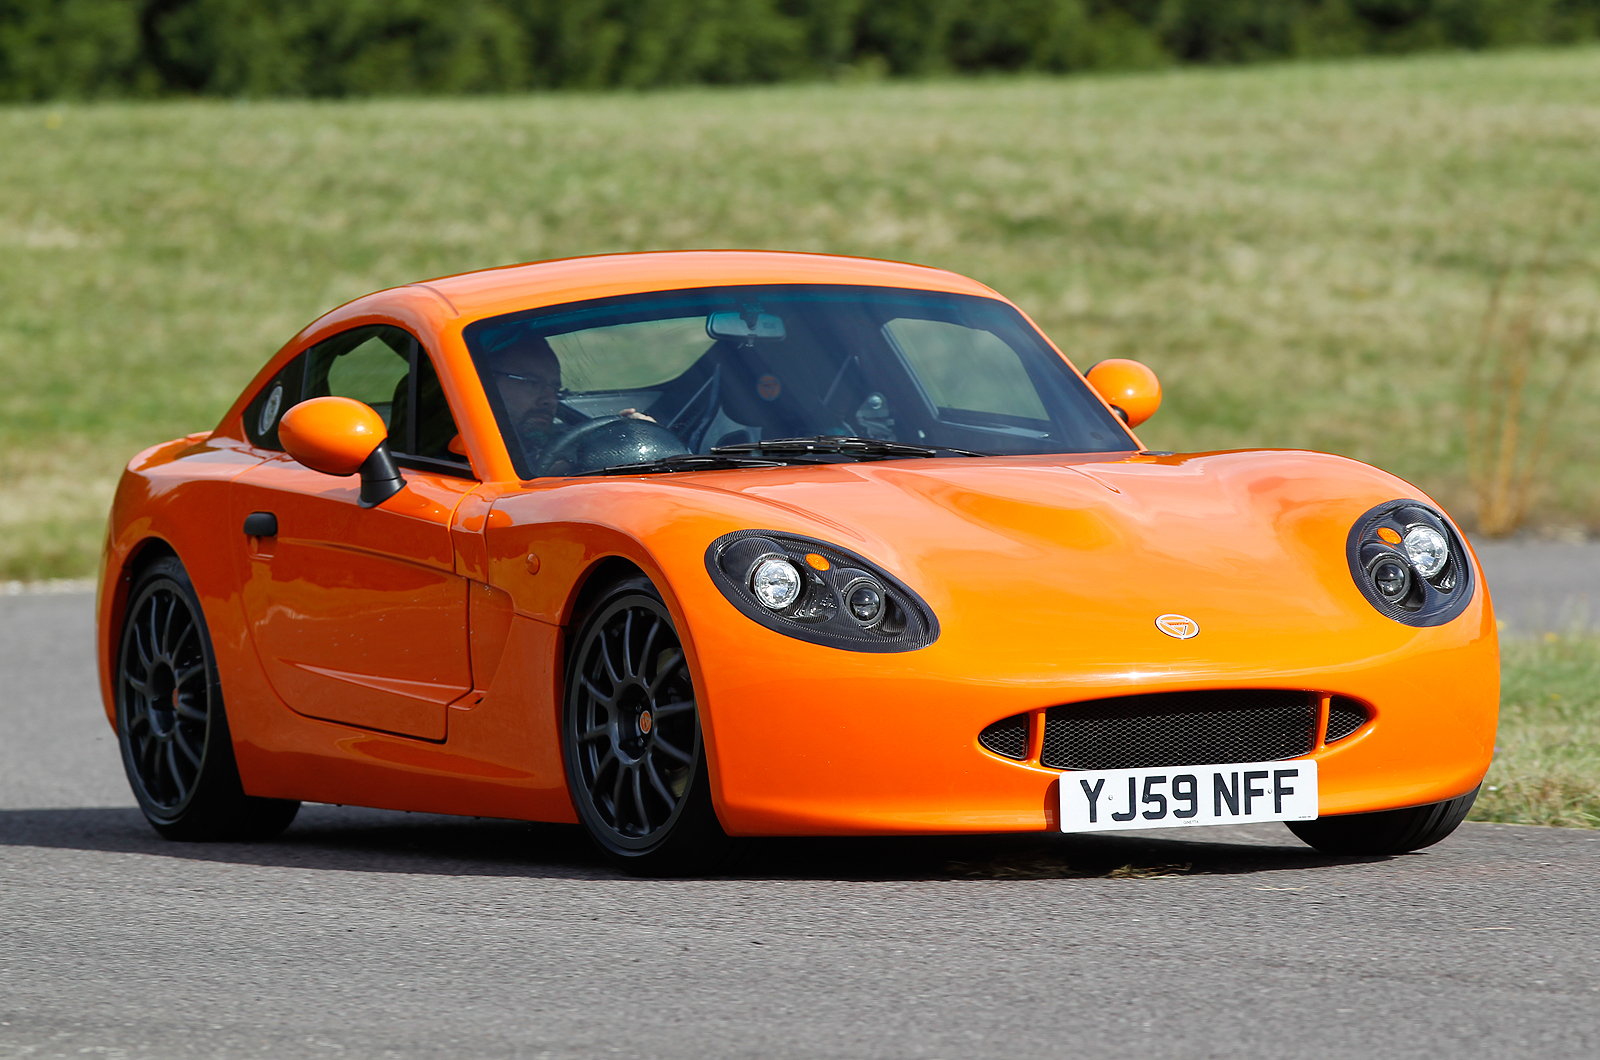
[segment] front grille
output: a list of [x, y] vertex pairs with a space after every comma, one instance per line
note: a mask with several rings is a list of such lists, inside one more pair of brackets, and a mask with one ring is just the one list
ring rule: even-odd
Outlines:
[[1352, 735], [1368, 721], [1368, 712], [1362, 704], [1354, 700], [1343, 697], [1335, 696], [1331, 701], [1325, 743], [1331, 743]]
[[1054, 707], [1047, 711], [1041, 763], [1047, 767], [1063, 769], [1143, 768], [1278, 760], [1310, 753], [1315, 742], [1319, 696], [1302, 691], [1227, 689], [1117, 697]]
[[990, 724], [979, 733], [979, 743], [993, 753], [1020, 761], [1027, 758], [1029, 726], [1028, 714], [1020, 714]]

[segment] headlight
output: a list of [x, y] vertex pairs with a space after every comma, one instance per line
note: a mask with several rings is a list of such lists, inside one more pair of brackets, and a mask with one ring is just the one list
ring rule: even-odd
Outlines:
[[1403, 558], [1396, 554], [1385, 554], [1374, 557], [1367, 566], [1367, 573], [1375, 587], [1386, 602], [1398, 605], [1408, 596], [1412, 587], [1412, 580], [1410, 568]]
[[798, 597], [802, 588], [800, 575], [792, 563], [776, 556], [769, 556], [762, 559], [756, 564], [751, 577], [751, 587], [759, 602], [770, 610], [780, 611], [790, 606]]
[[725, 535], [713, 542], [706, 552], [706, 567], [719, 591], [746, 616], [771, 629], [802, 640], [856, 651], [893, 652], [916, 650], [938, 639], [938, 623], [927, 604], [909, 587], [860, 556], [823, 541], [770, 531], [748, 530]]
[[1427, 627], [1442, 624], [1460, 615], [1471, 599], [1473, 590], [1465, 547], [1457, 533], [1440, 512], [1417, 501], [1397, 500], [1384, 503], [1366, 512], [1352, 527], [1347, 543], [1347, 555], [1352, 575], [1359, 589], [1380, 612], [1407, 625]]
[[863, 626], [871, 627], [881, 619], [885, 610], [885, 600], [882, 587], [871, 579], [864, 578], [854, 581], [844, 589], [841, 594], [852, 617]]
[[1448, 542], [1442, 533], [1430, 526], [1418, 525], [1410, 529], [1403, 538], [1403, 547], [1410, 562], [1424, 578], [1433, 578], [1443, 570], [1450, 559]]

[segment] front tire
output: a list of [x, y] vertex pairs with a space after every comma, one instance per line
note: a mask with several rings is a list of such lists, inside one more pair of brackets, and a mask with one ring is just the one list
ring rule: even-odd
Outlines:
[[148, 822], [165, 838], [184, 841], [258, 839], [274, 836], [289, 826], [299, 809], [299, 802], [246, 796], [237, 770], [212, 647], [196, 593], [180, 561], [168, 555], [143, 569], [132, 588], [121, 634], [116, 673], [116, 716], [119, 745], [131, 788]]
[[725, 861], [732, 844], [715, 817], [694, 689], [681, 642], [663, 600], [648, 579], [636, 576], [611, 585], [576, 624], [577, 632], [569, 658], [563, 716], [563, 751], [570, 793], [579, 816], [591, 839], [613, 864], [636, 875], [684, 875], [712, 871]]
[[1311, 821], [1285, 822], [1290, 830], [1304, 842], [1322, 852], [1333, 855], [1372, 856], [1394, 855], [1419, 850], [1437, 843], [1449, 836], [1465, 819], [1479, 793], [1476, 788], [1465, 795], [1439, 803], [1402, 809], [1325, 817]]

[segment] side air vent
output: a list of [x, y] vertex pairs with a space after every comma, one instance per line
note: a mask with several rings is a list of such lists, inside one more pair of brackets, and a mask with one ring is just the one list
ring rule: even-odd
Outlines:
[[1325, 743], [1330, 743], [1347, 738], [1359, 730], [1369, 719], [1369, 714], [1364, 705], [1355, 700], [1344, 697], [1336, 696], [1331, 699]]
[[1029, 728], [1028, 714], [1019, 714], [993, 723], [982, 730], [979, 735], [979, 744], [995, 754], [1020, 761], [1027, 757]]
[[1291, 690], [1221, 689], [1109, 698], [1054, 707], [1047, 711], [1041, 763], [1049, 768], [1080, 769], [1138, 768], [1281, 760], [1310, 753], [1315, 741], [1319, 697], [1312, 693]]

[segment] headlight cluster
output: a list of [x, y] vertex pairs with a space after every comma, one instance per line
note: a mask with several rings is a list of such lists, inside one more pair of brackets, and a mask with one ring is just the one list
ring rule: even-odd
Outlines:
[[938, 623], [930, 608], [911, 589], [864, 558], [827, 542], [773, 531], [745, 530], [726, 535], [714, 541], [705, 554], [707, 569], [719, 589], [741, 612], [767, 628], [807, 641], [856, 651], [893, 652], [916, 650], [938, 639]]
[[1397, 500], [1383, 503], [1364, 514], [1352, 528], [1346, 546], [1353, 579], [1370, 602], [1384, 615], [1411, 626], [1441, 625], [1462, 613], [1472, 596], [1471, 572], [1461, 540], [1439, 511], [1417, 501]]

